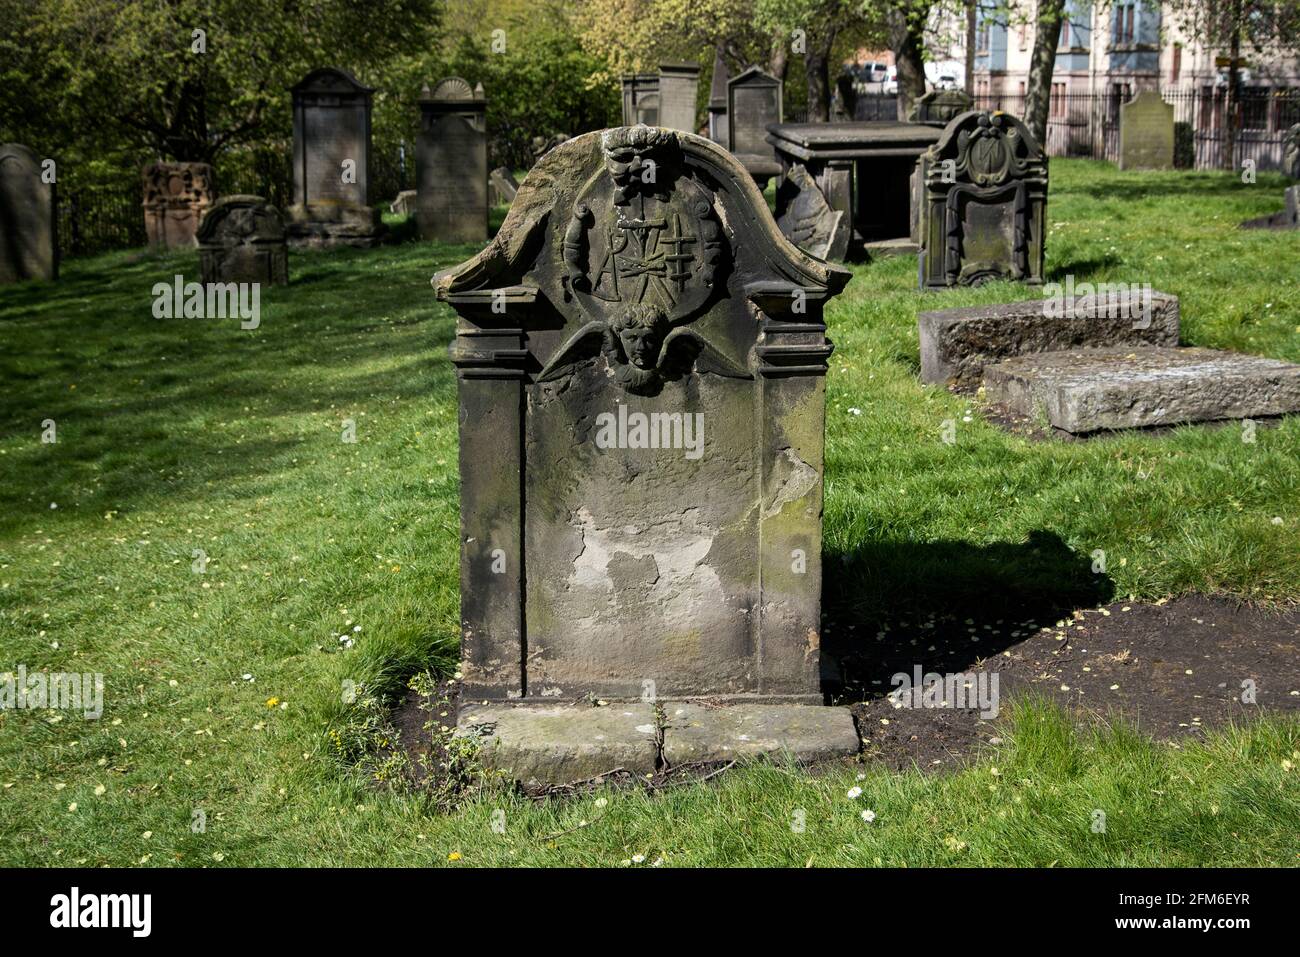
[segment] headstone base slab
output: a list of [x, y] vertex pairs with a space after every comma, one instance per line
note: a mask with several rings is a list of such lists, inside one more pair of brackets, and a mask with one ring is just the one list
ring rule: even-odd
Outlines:
[[687, 764], [726, 762], [764, 757], [774, 760], [806, 763], [856, 754], [861, 744], [849, 709], [797, 704], [706, 704], [684, 701], [660, 701], [662, 722], [654, 704], [614, 702], [600, 708], [583, 705], [466, 705], [460, 709], [456, 736], [476, 738], [480, 743], [479, 760], [486, 770], [505, 772], [524, 783], [551, 785], [581, 782], [619, 771], [642, 775]]
[[1288, 414], [1300, 411], [1300, 366], [1268, 358], [1200, 348], [1148, 348], [1129, 350], [1083, 350], [1041, 353], [1014, 358], [984, 368], [984, 383], [988, 400], [1020, 415], [1034, 416], [1043, 411], [1053, 427], [1073, 434]]

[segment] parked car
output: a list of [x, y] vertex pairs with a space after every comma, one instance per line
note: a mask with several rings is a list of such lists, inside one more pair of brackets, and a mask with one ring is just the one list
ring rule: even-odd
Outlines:
[[883, 86], [883, 92], [886, 94], [892, 94], [896, 95], [898, 92], [897, 68], [893, 66], [889, 66]]

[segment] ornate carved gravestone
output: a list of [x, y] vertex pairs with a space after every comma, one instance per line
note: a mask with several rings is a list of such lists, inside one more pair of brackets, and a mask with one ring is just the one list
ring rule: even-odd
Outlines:
[[767, 141], [767, 126], [783, 122], [783, 85], [781, 80], [756, 67], [752, 67], [727, 82], [727, 109], [728, 139], [731, 150], [750, 174], [761, 184], [781, 173], [782, 167], [771, 144]]
[[234, 195], [221, 198], [206, 213], [197, 231], [202, 282], [254, 282], [268, 285], [288, 283], [286, 233], [284, 221], [279, 211], [261, 197], [250, 195]]
[[287, 210], [290, 243], [305, 246], [374, 246], [384, 230], [378, 212], [369, 205], [368, 181], [371, 135], [370, 115], [373, 90], [342, 69], [329, 67], [314, 70], [293, 88], [293, 151], [294, 205]]
[[1165, 101], [1158, 92], [1148, 90], [1138, 94], [1134, 99], [1120, 106], [1120, 149], [1119, 166], [1120, 170], [1135, 169], [1172, 169], [1174, 150], [1174, 107]]
[[1022, 122], [1008, 113], [971, 111], [954, 119], [923, 158], [925, 200], [919, 268], [921, 288], [973, 285], [999, 277], [1033, 284], [1042, 283], [1045, 210], [1048, 182], [1047, 158]]
[[[611, 757], [624, 768], [654, 767], [657, 756], [707, 751], [714, 719], [686, 703], [667, 709], [668, 727], [657, 731], [653, 700], [708, 697], [731, 703], [821, 703], [818, 665], [824, 378], [831, 349], [822, 318], [823, 303], [843, 288], [850, 274], [806, 256], [781, 236], [752, 180], [726, 150], [693, 134], [639, 126], [582, 135], [548, 153], [527, 176], [497, 237], [476, 258], [436, 278], [437, 292], [461, 317], [450, 353], [458, 373], [460, 410], [462, 660], [464, 700], [494, 704], [461, 712], [461, 732], [488, 734], [517, 772], [559, 779], [582, 775]], [[720, 709], [739, 720], [818, 730], [814, 749], [856, 750], [837, 709], [786, 707], [802, 721]], [[500, 707], [505, 701], [543, 706], [588, 696], [619, 703], [609, 708], [541, 708], [524, 715]], [[530, 761], [538, 747], [556, 760]]]
[[974, 100], [962, 90], [932, 90], [921, 97], [914, 102], [908, 116], [908, 122], [944, 127], [957, 116], [973, 109]]
[[174, 162], [158, 162], [143, 169], [143, 205], [147, 238], [150, 245], [159, 249], [187, 248], [194, 246], [196, 233], [202, 217], [215, 201], [216, 193], [211, 165], [204, 163]]
[[58, 253], [56, 234], [57, 219], [54, 184], [42, 182], [41, 161], [30, 149], [19, 144], [0, 144], [0, 284], [38, 278], [57, 279]]
[[484, 242], [488, 237], [488, 179], [485, 122], [486, 101], [481, 84], [474, 90], [460, 77], [451, 77], [441, 80], [432, 92], [425, 88], [420, 98], [421, 130], [417, 142], [418, 225], [422, 238], [454, 242]]
[[1283, 141], [1283, 151], [1282, 170], [1284, 174], [1294, 179], [1300, 180], [1300, 122], [1288, 128]]

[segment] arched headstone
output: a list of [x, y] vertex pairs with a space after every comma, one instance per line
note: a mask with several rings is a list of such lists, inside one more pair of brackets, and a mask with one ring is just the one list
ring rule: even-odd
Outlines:
[[0, 145], [0, 284], [31, 279], [57, 279], [58, 256], [55, 184], [43, 181], [41, 160], [26, 146], [11, 143]]
[[197, 233], [202, 281], [206, 283], [221, 282], [255, 282], [268, 285], [288, 284], [286, 232], [283, 218], [278, 210], [261, 197], [250, 195], [232, 195], [220, 199], [205, 214]]

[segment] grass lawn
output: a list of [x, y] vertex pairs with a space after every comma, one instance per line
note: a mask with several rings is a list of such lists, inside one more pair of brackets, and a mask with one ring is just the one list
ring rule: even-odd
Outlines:
[[[153, 319], [151, 286], [178, 273], [197, 280], [197, 256], [117, 253], [65, 263], [59, 283], [0, 287], [0, 667], [103, 673], [105, 710], [98, 722], [68, 712], [0, 711], [0, 865], [335, 865], [524, 864], [616, 865], [637, 855], [669, 865], [1164, 865], [1295, 864], [1300, 820], [1300, 722], [1275, 715], [1177, 747], [1144, 739], [1121, 726], [1080, 732], [1055, 708], [1026, 701], [1006, 712], [1002, 743], [968, 769], [940, 775], [844, 765], [814, 773], [760, 766], [648, 795], [635, 789], [541, 803], [493, 790], [447, 814], [429, 795], [391, 781], [393, 768], [374, 759], [387, 734], [377, 702], [426, 669], [449, 676], [458, 655], [456, 383], [445, 352], [455, 323], [428, 286], [432, 273], [469, 257], [473, 249], [412, 242], [373, 250], [291, 255], [292, 286], [263, 290], [261, 328], [242, 332], [237, 321]], [[969, 400], [918, 383], [917, 309], [1022, 299], [1026, 290], [1003, 283], [958, 293], [918, 294], [912, 258], [864, 266], [827, 312], [834, 342], [827, 409], [826, 608], [836, 621], [919, 608], [940, 589], [974, 602], [1057, 593], [1089, 572], [1092, 552], [1106, 551], [1105, 591], [1146, 601], [1197, 590], [1276, 606], [1300, 601], [1300, 416], [1244, 440], [1240, 426], [1194, 427], [1075, 443], [1029, 441], [987, 424]], [[1181, 297], [1184, 342], [1300, 361], [1300, 235], [1236, 231], [1237, 222], [1281, 208], [1281, 178], [1264, 175], [1255, 186], [1221, 173], [1120, 173], [1102, 162], [1053, 160], [1047, 250], [1051, 278], [1144, 283]], [[940, 441], [944, 420], [957, 422], [956, 444]], [[505, 834], [491, 828], [494, 809], [505, 810]], [[356, 443], [342, 441], [346, 419], [355, 422]], [[1067, 562], [1041, 560], [1045, 541]], [[1093, 831], [1094, 811], [1106, 812], [1106, 831]], [[58, 442], [40, 442], [52, 418]]]

